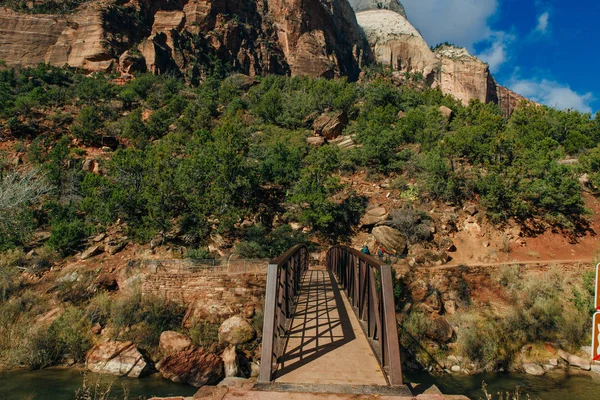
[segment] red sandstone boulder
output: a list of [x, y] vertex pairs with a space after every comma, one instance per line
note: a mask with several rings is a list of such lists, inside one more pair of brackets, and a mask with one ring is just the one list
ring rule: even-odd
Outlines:
[[239, 316], [233, 316], [223, 322], [219, 328], [218, 336], [220, 342], [234, 345], [247, 343], [253, 340], [256, 336], [256, 332], [247, 320]]
[[334, 139], [341, 135], [343, 130], [346, 126], [348, 122], [348, 118], [345, 112], [339, 112], [337, 113], [327, 113], [323, 114], [314, 121], [313, 125], [314, 133], [325, 138], [330, 139]]
[[177, 332], [171, 331], [165, 331], [161, 333], [159, 341], [159, 349], [162, 354], [166, 356], [185, 350], [193, 346], [192, 340], [187, 336]]
[[156, 366], [163, 377], [174, 382], [182, 383], [186, 383], [196, 387], [200, 387], [206, 385], [214, 385], [224, 378], [223, 360], [215, 354], [207, 353], [202, 349], [192, 348], [169, 355]]
[[591, 365], [590, 361], [569, 353], [559, 348], [558, 354], [561, 358], [568, 362], [570, 366], [578, 367], [583, 370], [589, 371], [591, 369]]
[[132, 342], [127, 342], [111, 341], [97, 344], [86, 354], [86, 366], [88, 370], [96, 373], [100, 373], [137, 378], [149, 372], [150, 366], [143, 356]]

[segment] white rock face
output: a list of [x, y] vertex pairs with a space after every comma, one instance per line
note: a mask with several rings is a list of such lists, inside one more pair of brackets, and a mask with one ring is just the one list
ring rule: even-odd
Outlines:
[[386, 65], [391, 65], [395, 70], [405, 72], [421, 72], [426, 77], [437, 71], [440, 63], [416, 28], [404, 17], [398, 13], [387, 10], [369, 10], [356, 13], [357, 21], [364, 31], [371, 46], [377, 61]]
[[404, 7], [398, 0], [349, 0], [349, 3], [356, 13], [369, 10], [388, 10], [396, 12], [403, 16], [404, 18], [408, 18], [407, 17]]

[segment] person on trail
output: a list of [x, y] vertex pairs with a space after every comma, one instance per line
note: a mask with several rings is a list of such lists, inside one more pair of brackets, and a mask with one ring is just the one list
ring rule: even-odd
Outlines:
[[370, 252], [368, 246], [365, 244], [364, 244], [361, 250], [361, 252], [367, 255], [370, 255]]
[[382, 261], [383, 261], [384, 254], [386, 254], [387, 253], [385, 249], [386, 248], [382, 246], [384, 245], [379, 245], [377, 251], [378, 258]]

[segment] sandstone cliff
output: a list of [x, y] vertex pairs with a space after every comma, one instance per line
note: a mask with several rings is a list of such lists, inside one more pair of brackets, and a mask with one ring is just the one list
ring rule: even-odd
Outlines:
[[443, 93], [452, 95], [466, 105], [473, 99], [485, 102], [493, 102], [500, 105], [506, 116], [510, 116], [524, 98], [498, 85], [491, 74], [488, 65], [470, 54], [466, 49], [447, 45], [443, 45], [432, 50], [415, 27], [410, 23], [402, 6], [397, 0], [390, 0], [383, 2], [372, 0], [351, 0], [357, 15], [357, 21], [365, 33], [377, 62], [392, 67], [396, 74], [402, 76], [406, 73], [421, 73], [427, 86], [440, 89]]
[[355, 12], [370, 10], [375, 10], [379, 9], [384, 10], [390, 10], [400, 14], [405, 18], [407, 17], [404, 7], [398, 0], [349, 0], [350, 5], [351, 5]]
[[159, 73], [172, 68], [200, 75], [210, 59], [218, 58], [238, 71], [252, 75], [272, 73], [286, 73], [328, 77], [345, 76], [356, 79], [363, 63], [371, 59], [370, 49], [362, 31], [357, 24], [354, 12], [346, 0], [265, 0], [261, 1], [231, 0], [178, 0], [167, 2], [155, 0], [132, 0], [128, 2], [103, 0], [84, 4], [73, 15], [63, 16], [18, 13], [5, 8], [0, 8], [0, 58], [10, 66], [29, 66], [43, 61], [55, 65], [68, 65], [90, 71], [114, 71], [125, 69], [121, 62], [140, 52], [147, 69]]
[[497, 85], [486, 64], [462, 49], [445, 45], [432, 50], [415, 27], [408, 21], [404, 8], [398, 0], [172, 0], [168, 2], [156, 0], [100, 0], [83, 4], [75, 13], [67, 15], [24, 14], [0, 7], [0, 58], [9, 66], [31, 66], [43, 61], [58, 66], [67, 65], [87, 71], [118, 72], [129, 73], [138, 70], [162, 73], [170, 70], [183, 72], [190, 80], [199, 79], [209, 73], [215, 60], [220, 60], [233, 70], [250, 75], [285, 74], [330, 77], [346, 76], [353, 80], [357, 79], [362, 66], [374, 60], [392, 67], [400, 77], [407, 73], [424, 75], [426, 86], [438, 87], [446, 94], [451, 94], [467, 105], [471, 99], [499, 103], [507, 117], [524, 98]]

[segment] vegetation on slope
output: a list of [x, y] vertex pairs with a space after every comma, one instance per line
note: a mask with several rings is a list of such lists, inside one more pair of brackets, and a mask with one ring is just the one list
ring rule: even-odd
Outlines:
[[[473, 101], [466, 107], [438, 91], [396, 86], [374, 72], [361, 83], [334, 80], [271, 76], [256, 80], [238, 75], [226, 76], [220, 68], [202, 84], [193, 87], [172, 76], [141, 75], [121, 87], [103, 75], [85, 76], [71, 70], [41, 65], [36, 68], [0, 71], [0, 131], [3, 138], [14, 143], [0, 163], [0, 250], [4, 252], [0, 275], [4, 302], [0, 311], [0, 337], [20, 337], [17, 320], [29, 324], [42, 305], [18, 283], [18, 267], [37, 273], [50, 267], [55, 256], [68, 256], [80, 250], [86, 238], [121, 221], [129, 237], [143, 244], [155, 238], [184, 245], [190, 255], [205, 254], [210, 235], [221, 234], [244, 257], [271, 257], [308, 236], [289, 227], [296, 221], [324, 241], [341, 242], [353, 233], [368, 202], [341, 179], [357, 171], [367, 171], [370, 179], [388, 178], [404, 192], [407, 204], [433, 200], [457, 205], [478, 199], [491, 221], [501, 224], [511, 219], [539, 231], [550, 227], [576, 232], [586, 229], [586, 213], [578, 177], [587, 172], [592, 190], [600, 184], [600, 119], [574, 111], [560, 111], [537, 105], [522, 106], [507, 120], [497, 106]], [[86, 344], [89, 326], [102, 319], [117, 327], [127, 327], [129, 337], [152, 349], [161, 330], [177, 327], [182, 312], [170, 304], [153, 305], [127, 299], [138, 308], [133, 311], [86, 295], [84, 290], [71, 287], [51, 292], [72, 308], [50, 326], [60, 331], [49, 340], [44, 330], [24, 345], [50, 347], [53, 351], [34, 360], [16, 359], [34, 368], [51, 364], [65, 354], [82, 355]], [[313, 121], [324, 112], [346, 112], [350, 121], [344, 132], [359, 145], [343, 150], [334, 144], [315, 147], [306, 144]], [[50, 237], [34, 261], [22, 255], [37, 244], [35, 231], [50, 231]], [[86, 155], [98, 161], [100, 173], [81, 169]], [[100, 149], [108, 138], [118, 138], [118, 150]], [[452, 119], [441, 114], [440, 105], [453, 110]], [[579, 165], [560, 162], [568, 157], [579, 157]], [[522, 312], [538, 313], [535, 302]], [[6, 342], [3, 350], [10, 350], [15, 342]], [[174, 317], [163, 321], [163, 311]], [[521, 314], [519, 321], [526, 321], [529, 315]]]

